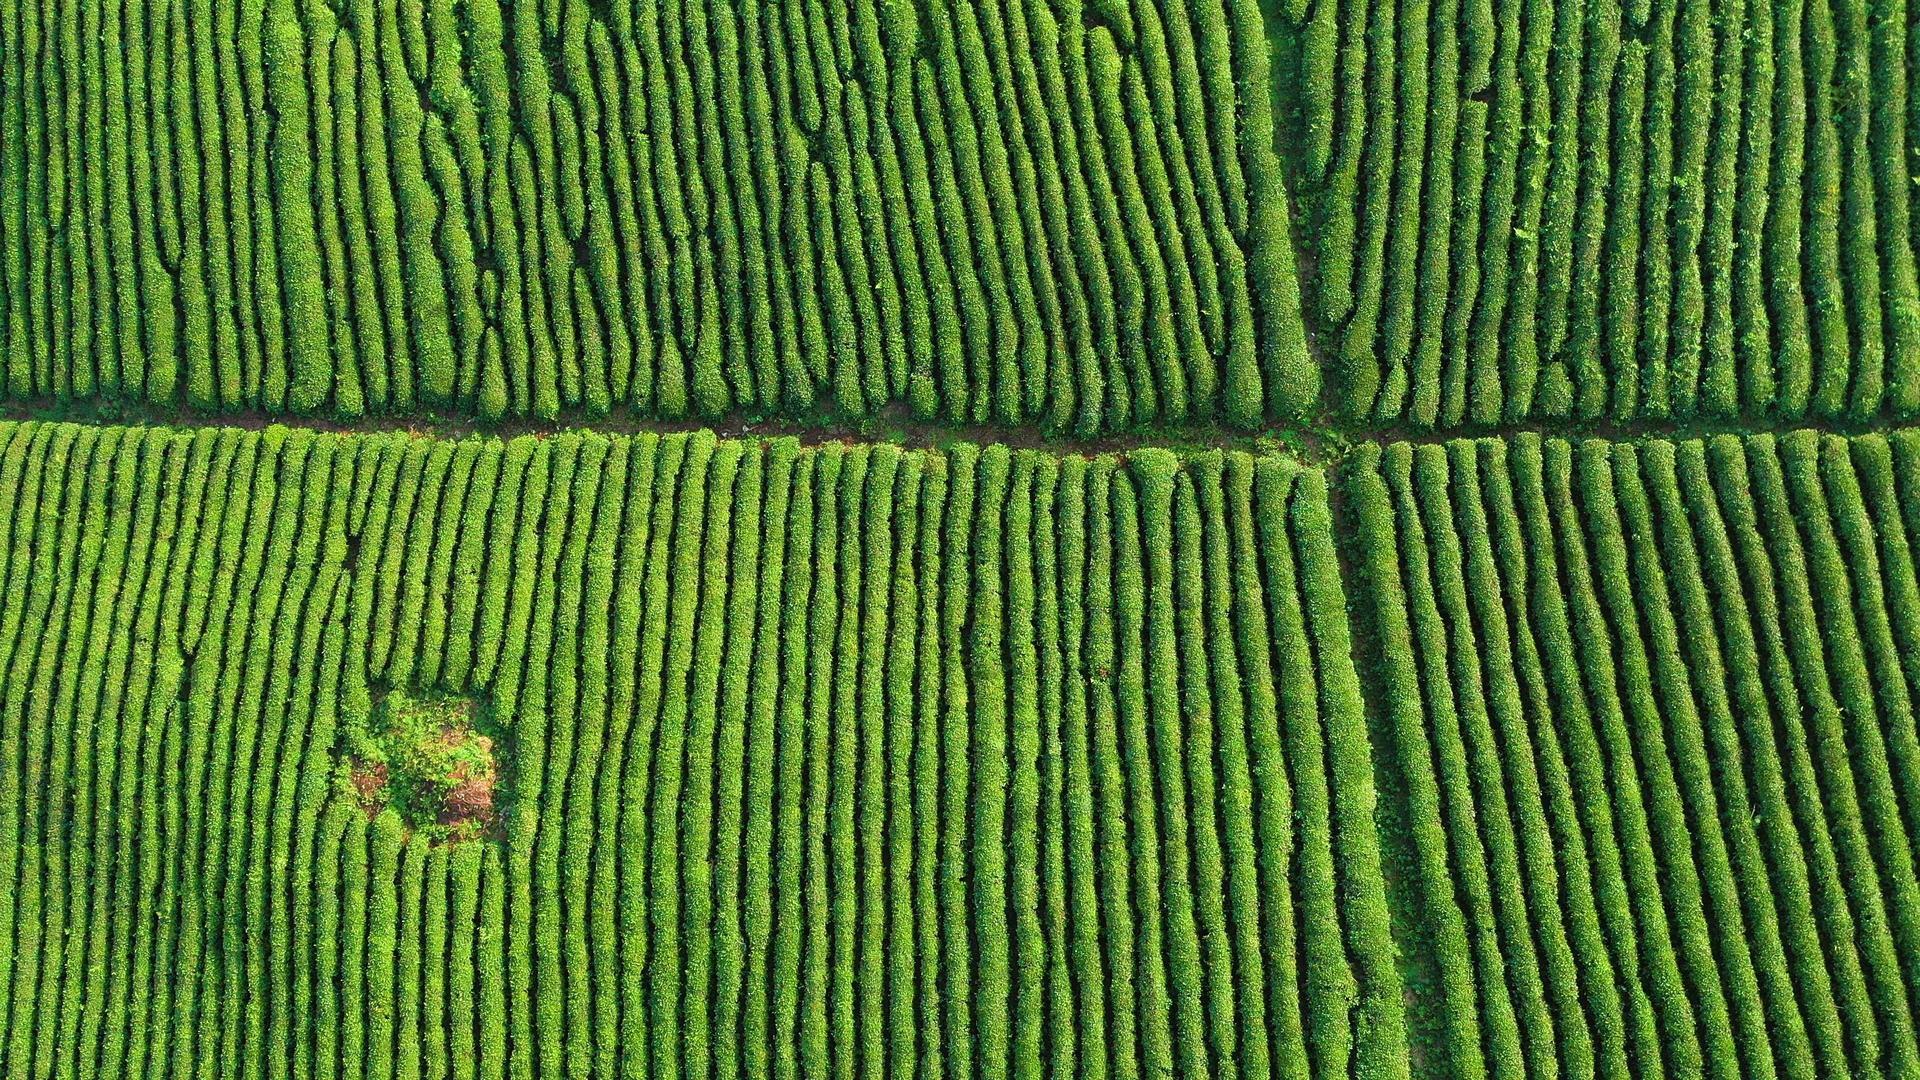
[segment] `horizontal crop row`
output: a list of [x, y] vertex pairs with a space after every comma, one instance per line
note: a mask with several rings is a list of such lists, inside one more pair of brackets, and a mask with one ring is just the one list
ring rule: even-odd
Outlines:
[[1914, 262], [1920, 227], [1910, 212], [1915, 155], [1920, 152], [1920, 98], [1907, 87], [1920, 30], [1905, 1], [1825, 0], [1318, 0], [1286, 6], [1291, 59], [1281, 79], [1299, 110], [1291, 129], [1319, 267], [1310, 303], [1323, 330], [1339, 410], [1357, 421], [1486, 426], [1528, 419], [1859, 418], [1920, 412], [1920, 291]]
[[1914, 1019], [1920, 996], [1920, 751], [1913, 702], [1920, 689], [1920, 590], [1910, 538], [1920, 526], [1920, 440], [1911, 432], [1848, 439], [1803, 432], [1690, 441], [1574, 442], [1533, 438], [1363, 450], [1343, 481], [1364, 565], [1356, 591], [1367, 596], [1384, 697], [1378, 742], [1392, 767], [1384, 803], [1402, 826], [1388, 855], [1419, 918], [1423, 995], [1433, 1003], [1426, 1055], [1456, 1076], [1848, 1077], [1912, 1075], [1920, 1066]]
[[1314, 406], [1319, 378], [1305, 351], [1286, 197], [1274, 151], [1267, 40], [1257, 4], [1235, 0], [1123, 0], [1087, 8], [1050, 0], [642, 0], [632, 3], [411, 0], [6, 1], [0, 4], [0, 353], [9, 397], [140, 400], [212, 411], [402, 413], [426, 406], [490, 418], [626, 410], [649, 416], [866, 414], [900, 401], [915, 415], [1092, 432], [1212, 416], [1244, 427]]
[[[1405, 1076], [1409, 1065], [1374, 817], [1373, 773], [1322, 474], [1278, 457], [1140, 451], [1124, 462], [961, 446], [949, 451], [716, 440], [711, 434], [458, 440], [269, 429], [180, 431], [24, 423], [0, 429], [0, 796], [0, 1066], [8, 1075], [389, 1077], [612, 1076]], [[499, 836], [434, 845], [389, 811], [367, 820], [335, 743], [386, 687], [472, 698], [502, 733]]]

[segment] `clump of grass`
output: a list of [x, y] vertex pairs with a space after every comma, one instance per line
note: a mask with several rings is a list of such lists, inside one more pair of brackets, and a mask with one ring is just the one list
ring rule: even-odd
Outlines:
[[500, 776], [495, 756], [496, 739], [488, 733], [484, 707], [472, 699], [456, 697], [414, 697], [397, 691], [387, 693], [367, 716], [349, 719], [342, 729], [339, 747], [345, 780], [369, 819], [391, 812], [412, 832], [424, 834], [432, 842], [450, 842], [492, 834], [499, 821], [495, 795]]

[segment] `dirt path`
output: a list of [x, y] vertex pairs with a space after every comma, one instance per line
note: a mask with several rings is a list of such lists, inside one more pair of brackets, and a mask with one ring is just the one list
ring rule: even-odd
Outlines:
[[737, 413], [710, 419], [662, 420], [618, 409], [600, 417], [577, 412], [550, 422], [519, 417], [491, 423], [424, 410], [408, 415], [374, 415], [347, 422], [329, 416], [300, 416], [255, 410], [213, 414], [150, 405], [43, 400], [0, 402], [0, 420], [41, 420], [183, 428], [236, 427], [256, 430], [275, 424], [341, 433], [407, 431], [440, 437], [550, 435], [574, 429], [623, 434], [684, 432], [709, 429], [724, 437], [769, 438], [791, 436], [810, 446], [833, 442], [888, 442], [911, 448], [941, 448], [960, 443], [997, 443], [1067, 455], [1122, 454], [1148, 445], [1190, 452], [1214, 449], [1285, 452], [1315, 465], [1338, 462], [1356, 445], [1366, 442], [1441, 443], [1463, 438], [1506, 437], [1523, 433], [1579, 439], [1700, 438], [1723, 434], [1782, 433], [1805, 429], [1844, 435], [1920, 427], [1920, 421], [1887, 418], [1746, 423], [1731, 421], [1654, 421], [1569, 423], [1547, 420], [1440, 431], [1415, 427], [1351, 425], [1323, 415], [1312, 422], [1281, 423], [1262, 431], [1246, 431], [1200, 422], [1155, 425], [1124, 433], [1087, 438], [1044, 434], [1036, 427], [915, 420], [903, 403], [864, 417], [825, 413], [805, 418], [769, 418]]

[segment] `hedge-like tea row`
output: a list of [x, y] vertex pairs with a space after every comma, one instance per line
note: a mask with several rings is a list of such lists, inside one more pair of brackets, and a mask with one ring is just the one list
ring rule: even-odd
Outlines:
[[1857, 418], [1920, 413], [1920, 223], [1909, 210], [1920, 137], [1920, 97], [1908, 87], [1920, 32], [1905, 0], [1875, 6], [1859, 0], [1326, 0], [1283, 3], [1289, 58], [1282, 79], [1292, 105], [1295, 154], [1319, 268], [1310, 291], [1340, 411], [1356, 421], [1447, 428], [1540, 419]]
[[[0, 1064], [7, 1075], [376, 1078], [771, 1076], [1406, 1076], [1409, 1063], [1374, 820], [1373, 775], [1322, 475], [1279, 457], [1141, 451], [1125, 462], [961, 446], [946, 452], [716, 440], [711, 434], [449, 440], [272, 429], [179, 431], [23, 423], [0, 425]], [[504, 730], [501, 837], [435, 845], [359, 808], [333, 740], [384, 685], [474, 696]]]
[[1287, 203], [1273, 143], [1269, 50], [1258, 5], [1238, 0], [1151, 0], [1082, 6], [1047, 0], [638, 0], [175, 1], [7, 0], [0, 8], [0, 342], [7, 396], [118, 399], [349, 417], [432, 408], [489, 418], [630, 410], [648, 416], [864, 414], [901, 401], [915, 415], [1093, 433], [1198, 416], [1246, 427], [1311, 409], [1319, 378], [1305, 351]]
[[1363, 450], [1345, 480], [1379, 652], [1385, 699], [1381, 726], [1396, 775], [1391, 802], [1406, 823], [1405, 879], [1418, 903], [1437, 1021], [1426, 1053], [1458, 1076], [1848, 1077], [1910, 1075], [1920, 1064], [1913, 1018], [1920, 991], [1920, 748], [1912, 702], [1920, 682], [1920, 589], [1911, 537], [1920, 526], [1920, 439], [1911, 432], [1846, 439], [1806, 432], [1677, 442], [1569, 442], [1535, 437]]

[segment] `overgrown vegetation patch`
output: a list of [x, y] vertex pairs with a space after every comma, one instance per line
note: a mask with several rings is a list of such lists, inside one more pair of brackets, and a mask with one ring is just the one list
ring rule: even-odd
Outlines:
[[497, 753], [502, 747], [485, 705], [472, 698], [437, 695], [416, 696], [397, 690], [383, 694], [369, 714], [345, 719], [335, 747], [345, 779], [369, 819], [391, 812], [409, 832], [437, 841], [454, 841], [494, 833], [499, 823], [503, 774]]

